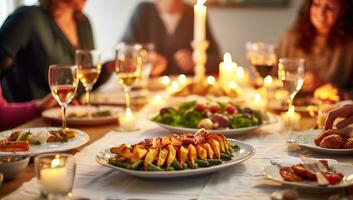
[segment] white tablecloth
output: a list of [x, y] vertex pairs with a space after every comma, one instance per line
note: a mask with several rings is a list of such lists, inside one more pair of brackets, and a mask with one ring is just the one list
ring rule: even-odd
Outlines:
[[[256, 155], [242, 164], [241, 164], [213, 174], [181, 179], [167, 180], [152, 180], [136, 178], [105, 167], [99, 164], [95, 160], [95, 155], [103, 149], [118, 145], [122, 143], [134, 143], [148, 137], [155, 137], [168, 133], [146, 120], [139, 120], [140, 131], [136, 132], [118, 132], [112, 131], [106, 134], [103, 138], [88, 146], [75, 155], [77, 164], [75, 182], [73, 192], [73, 196], [77, 198], [102, 199], [206, 199], [269, 199], [270, 194], [275, 191], [283, 188], [278, 184], [269, 180], [266, 180], [262, 174], [262, 169], [269, 164], [270, 158], [279, 158], [290, 155], [296, 156], [299, 153], [309, 156], [316, 157], [324, 157], [293, 145], [289, 146], [285, 142], [288, 137], [286, 133], [281, 132], [281, 123], [276, 124], [264, 127], [256, 131], [233, 137], [248, 142], [256, 148]], [[3, 199], [36, 199], [40, 196], [35, 178], [24, 184], [16, 191]], [[139, 113], [141, 119], [150, 112], [146, 110]], [[319, 195], [310, 196], [309, 194], [308, 199], [321, 199]], [[347, 159], [346, 156], [337, 160]]]

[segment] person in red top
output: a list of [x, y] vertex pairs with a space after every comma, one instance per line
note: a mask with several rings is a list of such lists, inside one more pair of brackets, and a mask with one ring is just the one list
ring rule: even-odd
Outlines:
[[0, 130], [4, 130], [15, 127], [32, 119], [36, 117], [40, 116], [41, 112], [46, 109], [52, 107], [56, 105], [56, 101], [49, 95], [46, 97], [40, 100], [34, 100], [29, 102], [19, 103], [8, 103], [4, 98], [2, 95], [2, 91], [0, 86]]

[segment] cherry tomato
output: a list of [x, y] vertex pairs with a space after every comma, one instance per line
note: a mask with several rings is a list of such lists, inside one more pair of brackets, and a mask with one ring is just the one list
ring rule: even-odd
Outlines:
[[206, 106], [205, 105], [201, 103], [197, 103], [195, 106], [195, 110], [200, 111], [198, 112], [203, 112], [205, 110]]
[[225, 107], [225, 111], [229, 114], [234, 114], [236, 110], [235, 106], [231, 105], [228, 105]]
[[220, 106], [216, 104], [212, 104], [212, 106], [211, 104], [209, 108], [212, 113], [216, 113], [220, 111]]

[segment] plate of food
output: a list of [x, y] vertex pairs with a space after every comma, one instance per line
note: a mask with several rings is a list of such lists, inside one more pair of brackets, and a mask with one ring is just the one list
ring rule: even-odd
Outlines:
[[[117, 122], [118, 117], [118, 113], [122, 110], [120, 107], [112, 106], [91, 106], [90, 108], [91, 116], [88, 115], [88, 106], [69, 106], [67, 109], [66, 119], [69, 126], [91, 126], [100, 125]], [[43, 117], [59, 123], [61, 122], [61, 108], [53, 108], [51, 109], [45, 110], [42, 114]]]
[[60, 128], [50, 127], [40, 127], [36, 128], [29, 128], [5, 131], [0, 133], [0, 155], [35, 155], [45, 153], [62, 152], [77, 148], [83, 145], [89, 141], [89, 137], [87, 133], [76, 129], [70, 129], [63, 132]]
[[174, 107], [166, 107], [161, 109], [158, 114], [152, 117], [151, 120], [161, 127], [177, 133], [188, 132], [196, 133], [200, 127], [207, 130], [214, 131], [221, 134], [230, 135], [238, 134], [254, 130], [259, 128], [262, 126], [272, 124], [277, 122], [277, 118], [269, 114], [265, 114], [247, 107], [241, 107], [231, 102], [210, 102], [202, 103], [195, 101], [186, 101]]
[[292, 144], [296, 144], [302, 146], [311, 150], [322, 154], [337, 155], [353, 155], [353, 138], [348, 131], [343, 133], [336, 130], [328, 130], [324, 131], [316, 129], [314, 130], [309, 130], [301, 132], [295, 133], [287, 140], [287, 143]]
[[294, 187], [306, 189], [325, 190], [329, 190], [341, 188], [348, 187], [353, 185], [353, 165], [345, 163], [329, 162], [326, 160], [318, 160], [314, 162], [319, 162], [323, 166], [323, 170], [321, 178], [327, 180], [327, 184], [323, 185], [319, 185], [315, 174], [311, 171], [302, 163], [298, 163], [293, 165], [287, 166], [270, 165], [264, 168], [264, 175], [268, 178], [286, 185]]
[[236, 140], [228, 139], [223, 135], [214, 133], [210, 133], [201, 128], [197, 133], [193, 134], [189, 133], [179, 134], [173, 134], [162, 137], [145, 139], [145, 140], [133, 145], [123, 144], [119, 146], [103, 150], [96, 155], [96, 161], [105, 166], [137, 177], [150, 178], [159, 178], [161, 179], [192, 176], [210, 173], [222, 170], [225, 168], [241, 163], [252, 157], [255, 153], [255, 148], [246, 143]]

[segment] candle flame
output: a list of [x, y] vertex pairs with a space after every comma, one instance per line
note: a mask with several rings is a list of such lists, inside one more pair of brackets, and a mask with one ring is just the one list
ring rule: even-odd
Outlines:
[[170, 83], [170, 78], [167, 76], [163, 76], [161, 80], [162, 82], [162, 84], [167, 85]]
[[177, 81], [172, 81], [171, 86], [171, 88], [175, 91], [177, 91], [179, 89], [179, 85]]
[[212, 76], [208, 76], [207, 78], [207, 82], [209, 85], [213, 85], [216, 81], [214, 77]]
[[228, 85], [230, 89], [234, 89], [233, 90], [237, 87], [237, 85], [235, 81], [230, 81]]
[[159, 94], [158, 93], [155, 97], [155, 101], [158, 102], [159, 102], [163, 99], [161, 99], [161, 95]]
[[187, 78], [184, 74], [180, 74], [178, 77], [178, 80], [180, 84], [185, 84], [187, 82]]
[[130, 108], [126, 108], [125, 113], [127, 118], [129, 118], [133, 116], [133, 114]]
[[245, 72], [243, 67], [239, 66], [238, 66], [236, 70], [236, 76], [239, 78], [244, 76]]
[[231, 53], [226, 52], [224, 55], [223, 59], [225, 63], [231, 63], [232, 62], [232, 58], [230, 54]]
[[51, 168], [54, 168], [59, 166], [60, 164], [60, 159], [58, 158], [56, 158], [52, 160], [51, 163]]
[[203, 6], [206, 1], [207, 0], [197, 0], [197, 6]]
[[268, 86], [269, 85], [272, 83], [272, 78], [269, 74], [268, 76], [266, 76], [264, 80], [264, 84]]
[[256, 94], [255, 99], [256, 102], [261, 102], [261, 101], [262, 98], [260, 94]]
[[290, 116], [294, 115], [295, 111], [295, 107], [293, 105], [289, 107], [288, 112], [289, 117]]

